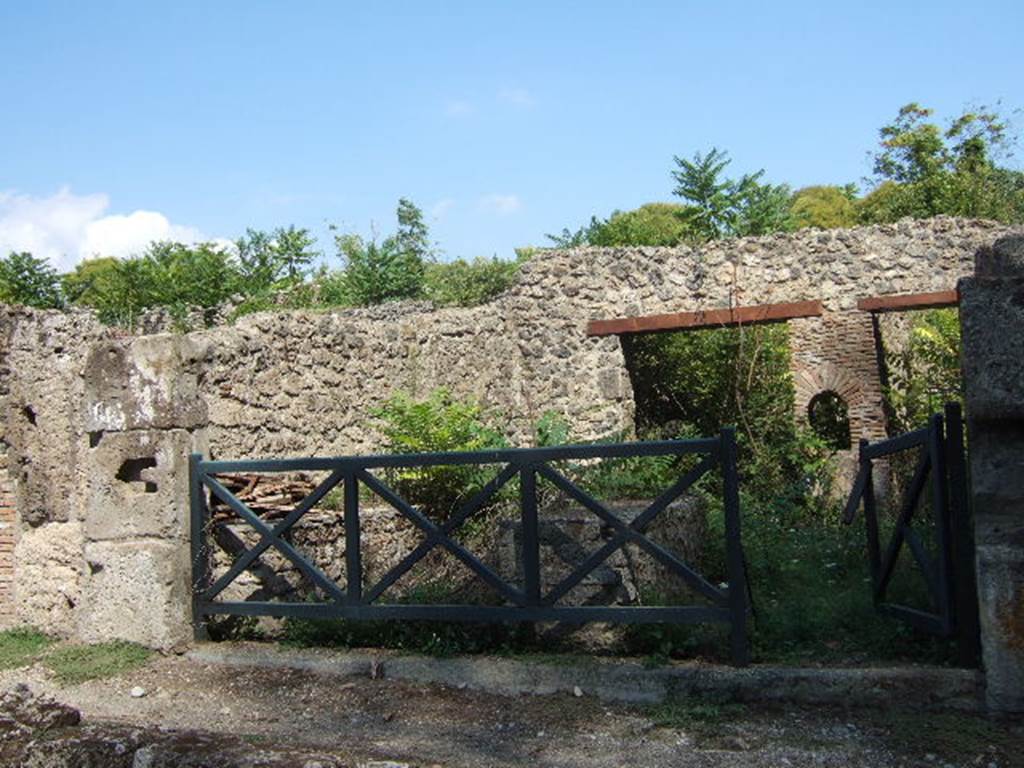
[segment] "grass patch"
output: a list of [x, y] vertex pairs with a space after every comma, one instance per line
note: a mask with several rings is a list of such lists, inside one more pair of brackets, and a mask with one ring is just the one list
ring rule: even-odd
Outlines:
[[647, 715], [657, 727], [692, 729], [699, 726], [711, 726], [743, 717], [748, 713], [746, 707], [740, 703], [699, 698], [694, 700], [669, 700], [651, 707], [647, 710]]
[[74, 685], [90, 680], [115, 676], [137, 668], [146, 663], [152, 653], [149, 649], [128, 642], [117, 641], [92, 645], [74, 645], [58, 648], [44, 658], [44, 663], [61, 685]]
[[50, 637], [36, 630], [29, 628], [17, 628], [0, 632], [0, 669], [10, 669], [29, 665], [37, 659], [40, 653], [46, 649], [53, 641]]

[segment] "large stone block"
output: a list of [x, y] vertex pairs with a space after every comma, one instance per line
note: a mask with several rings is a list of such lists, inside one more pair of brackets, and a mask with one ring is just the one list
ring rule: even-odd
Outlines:
[[60, 523], [50, 523], [33, 528], [24, 528], [19, 535], [15, 551], [14, 592], [17, 622], [35, 627], [45, 632], [66, 637], [73, 632], [77, 613], [82, 601], [83, 558], [84, 534], [81, 524], [76, 522]]
[[149, 539], [141, 541], [91, 542], [86, 544], [84, 553], [88, 571], [82, 590], [83, 608], [78, 617], [78, 637], [85, 642], [124, 640], [163, 650], [171, 650], [185, 647], [192, 639], [189, 555], [188, 544], [181, 542], [167, 542]]
[[979, 547], [977, 572], [981, 630], [983, 639], [983, 663], [986, 674], [986, 696], [989, 707], [997, 711], [1012, 712], [1024, 712], [1024, 550], [1019, 547]]
[[106, 433], [84, 452], [82, 480], [85, 490], [85, 532], [90, 541], [148, 536], [181, 541], [187, 540], [189, 491], [188, 456], [192, 451], [205, 451], [205, 434], [178, 430], [142, 430]]
[[993, 420], [1013, 419], [1024, 420], [1024, 333], [1019, 332], [1024, 326], [1024, 277], [1008, 279], [971, 278], [960, 281], [960, 313], [962, 329], [962, 362], [965, 381], [971, 383], [966, 389], [966, 410], [971, 418]]
[[85, 426], [88, 431], [175, 428], [193, 428], [206, 425], [207, 409], [198, 389], [197, 362], [207, 354], [207, 348], [200, 338], [167, 334], [128, 340], [113, 340], [94, 345], [87, 356], [84, 369]]

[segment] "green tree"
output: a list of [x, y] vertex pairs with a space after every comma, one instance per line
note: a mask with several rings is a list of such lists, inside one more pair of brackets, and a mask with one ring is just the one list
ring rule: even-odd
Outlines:
[[46, 260], [33, 257], [29, 252], [10, 252], [7, 257], [0, 259], [0, 302], [42, 308], [56, 308], [62, 305], [59, 276]]
[[591, 244], [606, 246], [674, 246], [686, 240], [691, 233], [685, 219], [686, 206], [674, 203], [649, 203], [630, 211], [615, 211], [591, 237]]
[[110, 256], [85, 260], [78, 263], [73, 271], [62, 276], [62, 291], [68, 302], [81, 306], [97, 308], [104, 302], [104, 298], [112, 293], [118, 260]]
[[398, 227], [393, 239], [395, 248], [400, 252], [424, 262], [428, 261], [433, 255], [430, 248], [428, 227], [425, 223], [422, 211], [407, 198], [400, 198], [398, 204], [396, 212]]
[[144, 254], [121, 259], [107, 257], [83, 261], [63, 279], [64, 291], [69, 301], [77, 305], [93, 308], [104, 322], [132, 327], [141, 312], [156, 306], [167, 307], [175, 317], [183, 318], [192, 308], [206, 309], [207, 320], [211, 319], [213, 310], [239, 290], [240, 282], [239, 270], [230, 254], [212, 244], [185, 245], [180, 243], [161, 242], [151, 244]]
[[320, 254], [315, 248], [315, 240], [307, 230], [290, 226], [278, 228], [270, 232], [248, 229], [245, 235], [237, 240], [238, 259], [243, 291], [251, 295], [269, 290], [283, 281], [297, 283], [307, 275], [311, 264]]
[[790, 191], [786, 185], [763, 184], [760, 180], [764, 174], [763, 170], [734, 179], [725, 178], [724, 173], [731, 161], [726, 152], [713, 147], [707, 154], [696, 153], [692, 159], [673, 157], [677, 169], [671, 173], [676, 182], [674, 193], [688, 203], [681, 217], [698, 239], [707, 240], [730, 236], [758, 235], [790, 228], [788, 209]]
[[213, 309], [227, 300], [238, 290], [240, 282], [238, 270], [228, 252], [212, 244], [205, 243], [192, 246], [169, 242], [152, 244], [142, 258], [151, 274], [154, 305], [166, 306], [182, 315], [190, 308]]
[[793, 223], [796, 228], [816, 227], [823, 229], [842, 228], [855, 226], [858, 221], [856, 201], [856, 186], [849, 184], [841, 187], [833, 185], [811, 186], [800, 189], [794, 195], [790, 205], [790, 210]]
[[588, 223], [575, 230], [564, 228], [559, 234], [547, 234], [544, 236], [558, 248], [575, 248], [594, 244], [594, 240], [598, 239], [601, 230], [606, 222], [593, 215]]
[[926, 217], [942, 214], [992, 219], [1007, 222], [1024, 221], [1024, 173], [996, 165], [998, 160], [1008, 157], [1016, 138], [1010, 135], [1008, 122], [997, 111], [985, 109], [965, 112], [951, 122], [945, 130], [931, 120], [933, 111], [911, 102], [901, 108], [895, 120], [880, 129], [880, 147], [873, 159], [876, 187], [859, 205], [861, 220], [868, 222], [889, 222], [905, 216]]
[[928, 310], [912, 313], [911, 328], [908, 344], [889, 360], [890, 374], [887, 394], [897, 431], [905, 431], [921, 427], [931, 414], [941, 411], [946, 402], [962, 400], [962, 383], [960, 361], [961, 342], [959, 316], [956, 308]]
[[628, 211], [615, 210], [608, 219], [591, 218], [590, 223], [574, 231], [565, 228], [560, 235], [546, 235], [558, 247], [577, 247], [583, 245], [614, 247], [625, 246], [674, 246], [691, 238], [691, 229], [683, 217], [687, 207], [680, 204], [655, 202], [645, 204], [636, 209]]
[[418, 208], [403, 197], [399, 203], [397, 211], [398, 231], [379, 243], [373, 241], [367, 242], [355, 234], [340, 234], [335, 236], [337, 251], [343, 261], [344, 291], [351, 303], [358, 305], [372, 305], [386, 301], [421, 297], [423, 293], [427, 257], [430, 253], [428, 243], [429, 233]]

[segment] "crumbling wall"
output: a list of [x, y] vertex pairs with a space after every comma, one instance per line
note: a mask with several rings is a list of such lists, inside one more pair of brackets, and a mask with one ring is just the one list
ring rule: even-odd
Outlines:
[[791, 322], [799, 413], [817, 392], [837, 386], [849, 404], [853, 439], [884, 436], [885, 422], [870, 314], [856, 310], [858, 297], [947, 290], [972, 269], [974, 252], [1012, 229], [996, 223], [943, 218], [845, 230], [803, 232], [713, 242], [699, 247], [655, 248], [590, 248], [543, 252], [524, 265], [518, 281], [505, 295], [479, 308], [433, 310], [429, 305], [411, 304], [334, 312], [265, 313], [242, 319], [236, 326], [192, 334], [209, 347], [200, 388], [209, 407], [211, 448], [219, 457], [367, 452], [380, 446], [367, 415], [398, 389], [420, 395], [444, 385], [461, 397], [474, 397], [502, 416], [510, 437], [519, 444], [529, 440], [534, 422], [548, 409], [561, 413], [573, 426], [575, 436], [587, 438], [629, 430], [635, 409], [619, 339], [586, 335], [589, 320], [821, 298], [826, 315]]
[[[518, 281], [506, 294], [480, 308], [436, 310], [417, 304], [331, 312], [266, 313], [244, 318], [238, 324], [185, 335], [130, 337], [103, 327], [89, 314], [5, 310], [0, 319], [0, 393], [17, 507], [14, 582], [17, 621], [88, 639], [119, 637], [169, 648], [188, 640], [187, 454], [195, 450], [223, 459], [373, 452], [380, 444], [367, 419], [372, 409], [400, 389], [420, 396], [441, 385], [460, 397], [474, 397], [500, 415], [513, 443], [527, 444], [535, 422], [547, 409], [557, 411], [572, 425], [575, 437], [594, 437], [627, 430], [633, 421], [632, 393], [618, 338], [587, 336], [587, 322], [595, 319], [821, 298], [828, 314], [793, 326], [798, 391], [808, 399], [816, 387], [834, 387], [849, 395], [858, 433], [876, 437], [880, 399], [868, 316], [855, 310], [860, 296], [946, 290], [969, 271], [975, 252], [1013, 229], [985, 222], [941, 218], [850, 230], [816, 231], [717, 242], [694, 248], [608, 248], [542, 252], [524, 266]], [[819, 378], [803, 384], [802, 372], [811, 371]]]
[[187, 528], [187, 454], [205, 447], [205, 405], [196, 395], [191, 346], [186, 338], [170, 336], [131, 338], [100, 325], [90, 314], [23, 313], [16, 314], [8, 345], [7, 421], [4, 434], [16, 487], [17, 541], [14, 551], [14, 620], [57, 634], [93, 641], [123, 638], [166, 649], [190, 639]]

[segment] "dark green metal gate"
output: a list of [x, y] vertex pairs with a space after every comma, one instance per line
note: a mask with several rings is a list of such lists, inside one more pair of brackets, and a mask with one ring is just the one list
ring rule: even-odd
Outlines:
[[[957, 640], [959, 662], [965, 666], [977, 666], [979, 654], [979, 631], [972, 528], [968, 502], [963, 422], [959, 404], [950, 403], [944, 413], [931, 416], [926, 427], [882, 441], [860, 441], [859, 471], [845, 509], [844, 522], [851, 525], [859, 508], [863, 506], [874, 603], [881, 613], [906, 622], [928, 633]], [[916, 465], [897, 508], [891, 534], [883, 549], [875, 484], [875, 461], [917, 450]], [[889, 592], [900, 555], [907, 548], [923, 576], [931, 605], [929, 611], [889, 601]], [[917, 513], [930, 485], [931, 519]], [[921, 534], [926, 527], [930, 528], [935, 551], [928, 551]]]
[[[730, 625], [732, 662], [739, 665], [748, 663], [747, 621], [748, 601], [740, 528], [740, 509], [734, 430], [727, 428], [716, 438], [689, 440], [583, 445], [452, 453], [241, 461], [211, 461], [193, 454], [190, 466], [193, 615], [198, 627], [205, 617], [219, 614], [364, 620], [381, 619], [425, 619], [445, 621], [657, 622], [680, 623], [717, 622]], [[644, 533], [656, 517], [704, 475], [721, 468], [728, 583], [716, 585]], [[656, 606], [569, 606], [558, 604], [575, 586], [625, 544], [635, 544], [708, 601], [708, 605]], [[554, 461], [692, 455], [701, 458], [694, 468], [683, 474], [644, 510], [627, 522], [551, 466]], [[611, 530], [611, 538], [585, 558], [572, 572], [545, 591], [541, 584], [536, 483], [540, 476], [595, 515]], [[444, 547], [501, 596], [501, 606], [381, 604], [382, 593], [435, 547]], [[441, 525], [436, 523], [383, 482], [374, 470], [473, 464], [502, 465], [496, 476]], [[519, 479], [519, 516], [523, 543], [521, 555], [522, 587], [505, 579], [453, 538], [454, 534], [515, 476]], [[426, 538], [375, 584], [365, 584], [361, 562], [360, 487], [368, 488], [418, 528]], [[329, 472], [319, 486], [272, 528], [217, 479], [218, 473], [263, 472]], [[346, 585], [336, 583], [286, 539], [288, 531], [336, 486], [343, 489]], [[327, 599], [319, 602], [229, 601], [216, 599], [269, 548], [276, 549], [316, 586]], [[258, 543], [243, 552], [215, 581], [211, 577], [208, 493], [216, 497], [259, 534]]]

